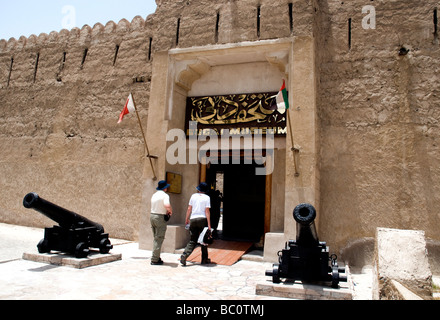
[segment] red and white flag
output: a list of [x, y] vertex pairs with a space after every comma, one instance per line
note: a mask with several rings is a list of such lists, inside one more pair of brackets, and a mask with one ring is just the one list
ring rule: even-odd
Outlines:
[[133, 99], [132, 94], [130, 93], [123, 110], [120, 115], [119, 119], [118, 124], [121, 123], [125, 115], [135, 112], [135, 107]]

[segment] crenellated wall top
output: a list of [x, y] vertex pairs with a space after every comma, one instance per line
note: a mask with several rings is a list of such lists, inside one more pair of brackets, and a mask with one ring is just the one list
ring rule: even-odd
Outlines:
[[33, 34], [28, 37], [22, 36], [18, 39], [13, 37], [8, 40], [0, 39], [0, 53], [37, 47], [49, 46], [53, 44], [72, 42], [76, 42], [82, 45], [89, 42], [95, 38], [105, 34], [109, 34], [113, 33], [122, 34], [132, 31], [142, 31], [145, 27], [147, 20], [138, 15], [139, 16], [134, 17], [131, 22], [126, 19], [122, 19], [117, 23], [110, 21], [105, 24], [105, 26], [100, 23], [97, 23], [92, 27], [85, 25], [81, 28], [76, 27], [70, 30], [64, 29], [58, 32], [57, 31], [53, 31], [48, 34], [46, 33], [42, 33], [38, 35]]

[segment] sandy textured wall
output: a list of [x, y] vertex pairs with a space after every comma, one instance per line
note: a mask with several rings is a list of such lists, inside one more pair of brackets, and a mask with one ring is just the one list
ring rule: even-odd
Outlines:
[[[440, 221], [440, 153], [439, 64], [440, 52], [434, 29], [434, 10], [438, 4], [434, 1], [412, 2], [414, 1], [364, 1], [320, 1], [319, 47], [326, 49], [318, 52], [320, 61], [319, 104], [321, 119], [321, 218], [320, 225], [321, 237], [341, 247], [357, 238], [374, 236], [376, 227], [425, 230], [427, 238], [440, 238], [438, 228]], [[361, 22], [368, 14], [362, 12], [363, 5], [374, 5], [376, 12], [376, 29], [364, 29]], [[348, 44], [348, 21], [351, 17], [351, 49]], [[409, 50], [407, 55], [398, 55], [402, 46]]]
[[[92, 28], [88, 26], [68, 32], [46, 34], [0, 42], [0, 107], [2, 115], [0, 119], [0, 196], [3, 200], [0, 206], [1, 222], [29, 225], [49, 226], [53, 223], [36, 212], [24, 210], [21, 203], [25, 194], [32, 191], [47, 199], [104, 225], [112, 236], [132, 239], [137, 237], [143, 172], [143, 141], [135, 116], [127, 117], [123, 124], [117, 125], [118, 117], [130, 92], [134, 94], [142, 119], [146, 123], [151, 75], [151, 64], [148, 59], [149, 37], [150, 30], [142, 18], [137, 17], [130, 23], [124, 20], [117, 24], [110, 22], [105, 26], [98, 24]], [[116, 46], [120, 47], [115, 61]], [[11, 58], [13, 63], [11, 72]]]

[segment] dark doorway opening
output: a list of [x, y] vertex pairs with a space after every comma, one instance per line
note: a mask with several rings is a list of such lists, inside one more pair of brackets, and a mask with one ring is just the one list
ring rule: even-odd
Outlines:
[[[245, 241], [259, 242], [264, 234], [265, 226], [266, 176], [262, 175], [256, 175], [256, 168], [264, 166], [253, 164], [207, 164], [206, 181], [212, 189], [221, 193], [221, 202], [219, 208], [219, 231], [220, 238], [224, 240]], [[212, 201], [212, 224], [215, 225], [217, 217], [216, 210], [216, 195]]]

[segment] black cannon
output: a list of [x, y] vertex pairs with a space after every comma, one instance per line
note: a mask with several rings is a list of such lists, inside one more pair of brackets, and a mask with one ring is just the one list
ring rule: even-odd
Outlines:
[[329, 249], [324, 241], [320, 243], [316, 230], [314, 221], [316, 217], [316, 210], [311, 204], [300, 204], [293, 210], [293, 216], [297, 223], [297, 236], [296, 241], [291, 240], [286, 244], [285, 249], [278, 252], [279, 260], [279, 264], [273, 264], [273, 270], [266, 271], [266, 276], [272, 276], [273, 283], [280, 283], [280, 278], [284, 278], [292, 280], [299, 280], [305, 282], [331, 282], [333, 288], [339, 288], [339, 281], [347, 281], [346, 275], [340, 275], [340, 273], [345, 273], [345, 269], [338, 266], [336, 255], [329, 255]]
[[74, 254], [76, 258], [86, 258], [90, 252], [89, 248], [99, 248], [100, 253], [107, 254], [113, 247], [109, 239], [109, 235], [105, 233], [103, 226], [73, 212], [69, 211], [41, 198], [37, 193], [29, 193], [24, 197], [23, 202], [24, 208], [33, 209], [41, 213], [60, 225], [45, 229], [45, 237], [39, 242], [37, 246], [39, 253], [49, 253], [51, 250], [66, 253]]

